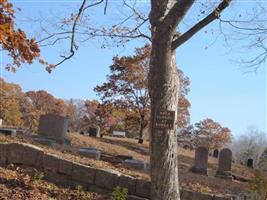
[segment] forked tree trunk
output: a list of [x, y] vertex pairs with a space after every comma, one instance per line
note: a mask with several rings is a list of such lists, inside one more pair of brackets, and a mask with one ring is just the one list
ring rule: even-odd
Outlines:
[[151, 200], [180, 200], [178, 178], [177, 147], [177, 137], [175, 132], [175, 128], [171, 130], [163, 129], [156, 129], [154, 125], [154, 121], [158, 111], [160, 110], [165, 111], [175, 111], [175, 115], [177, 120], [178, 91], [179, 87], [179, 82], [175, 60], [175, 52], [171, 48], [171, 42], [173, 38], [173, 34], [165, 30], [163, 32], [157, 27], [154, 32], [152, 26], [152, 48], [150, 64], [149, 85], [149, 89], [151, 100], [150, 144], [151, 182]]

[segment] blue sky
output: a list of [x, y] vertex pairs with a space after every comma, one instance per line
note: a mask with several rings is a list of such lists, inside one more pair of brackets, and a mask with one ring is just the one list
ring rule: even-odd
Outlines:
[[[238, 135], [245, 131], [247, 126], [254, 125], [261, 130], [267, 131], [266, 122], [266, 89], [267, 85], [266, 80], [266, 65], [262, 65], [256, 73], [244, 73], [244, 68], [240, 67], [235, 61], [242, 57], [246, 57], [246, 51], [242, 50], [230, 50], [226, 46], [221, 37], [213, 45], [206, 49], [205, 47], [212, 43], [214, 36], [203, 33], [206, 30], [216, 29], [217, 24], [213, 23], [177, 50], [177, 65], [191, 79], [190, 92], [188, 97], [191, 103], [191, 123], [194, 123], [207, 117], [209, 117], [230, 128], [234, 135]], [[57, 97], [67, 99], [71, 98], [88, 99], [98, 98], [93, 90], [96, 85], [103, 83], [108, 73], [108, 66], [111, 64], [113, 55], [129, 55], [133, 53], [135, 47], [143, 46], [143, 42], [131, 42], [124, 48], [117, 48], [101, 49], [97, 39], [80, 47], [74, 58], [61, 65], [50, 74], [45, 71], [43, 66], [37, 63], [23, 66], [15, 73], [11, 73], [4, 70], [4, 64], [8, 59], [5, 53], [1, 52], [1, 75], [6, 81], [17, 83], [22, 87], [23, 91], [34, 90], [45, 90]], [[41, 13], [46, 14], [50, 12], [65, 14], [70, 10], [76, 8], [79, 4], [75, 1], [13, 1], [14, 5], [22, 9], [17, 18], [17, 24], [30, 34], [34, 34], [34, 27], [26, 20], [26, 16], [37, 16]], [[42, 50], [42, 56], [52, 63], [58, 61], [58, 49], [50, 47]], [[246, 7], [249, 6], [249, 1], [241, 5]], [[60, 48], [67, 47], [63, 43]], [[103, 18], [99, 16], [99, 22]], [[238, 8], [233, 7], [233, 10]]]

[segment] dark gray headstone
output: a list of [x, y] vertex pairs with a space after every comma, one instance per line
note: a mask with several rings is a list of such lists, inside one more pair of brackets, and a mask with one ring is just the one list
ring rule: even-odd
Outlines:
[[89, 136], [96, 137], [100, 137], [100, 128], [98, 127], [90, 127], [89, 132]]
[[38, 132], [38, 136], [44, 138], [46, 138], [54, 140], [58, 143], [63, 144], [67, 135], [68, 123], [68, 119], [65, 117], [64, 117], [57, 115], [52, 114], [48, 114], [46, 115], [41, 115], [39, 123]]
[[129, 155], [117, 155], [116, 157], [123, 160], [133, 160], [133, 156]]
[[218, 158], [219, 152], [218, 148], [217, 150], [216, 148], [213, 152], [213, 157]]
[[252, 160], [251, 158], [247, 160], [247, 167], [253, 168], [253, 158]]
[[222, 149], [219, 154], [218, 168], [216, 174], [216, 176], [224, 178], [228, 178], [226, 177], [232, 178], [232, 174], [231, 170], [232, 166], [232, 151], [230, 149], [226, 148], [224, 149]]
[[79, 132], [81, 133], [79, 134], [84, 135], [84, 132], [82, 131]]
[[208, 149], [205, 147], [198, 147], [195, 152], [195, 158], [194, 165], [191, 169], [192, 172], [201, 174], [206, 175], [207, 175], [208, 156]]

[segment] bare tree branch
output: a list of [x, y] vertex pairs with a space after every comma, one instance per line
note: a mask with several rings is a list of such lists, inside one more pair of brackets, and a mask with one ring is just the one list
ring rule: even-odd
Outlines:
[[216, 8], [215, 10], [202, 20], [196, 24], [186, 32], [184, 33], [179, 37], [173, 41], [172, 45], [172, 49], [176, 49], [177, 48], [192, 37], [194, 35], [204, 27], [216, 19], [218, 19], [222, 11], [227, 7], [228, 7], [231, 0], [223, 0]]
[[[69, 59], [74, 56], [75, 52], [78, 48], [78, 47], [75, 43], [75, 35], [77, 23], [80, 18], [81, 15], [85, 8], [86, 2], [88, 0], [83, 0], [83, 2], [80, 7], [78, 13], [75, 18], [74, 21], [71, 33], [71, 39], [69, 55], [67, 56], [60, 56], [63, 57], [63, 60], [62, 60], [56, 64], [55, 65], [51, 65], [45, 69], [49, 72], [51, 72], [52, 68], [54, 68], [63, 63]], [[93, 5], [88, 5], [91, 6]]]

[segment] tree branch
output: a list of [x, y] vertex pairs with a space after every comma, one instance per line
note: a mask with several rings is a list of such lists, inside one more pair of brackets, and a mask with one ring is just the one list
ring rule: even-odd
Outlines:
[[199, 31], [206, 26], [216, 19], [218, 19], [222, 11], [229, 6], [229, 5], [232, 0], [223, 0], [216, 8], [215, 10], [206, 17], [191, 28], [186, 32], [172, 42], [172, 48], [173, 50], [177, 48], [188, 40]]
[[51, 72], [51, 69], [54, 68], [63, 63], [67, 60], [74, 56], [75, 52], [78, 48], [75, 43], [75, 34], [77, 23], [81, 15], [85, 8], [86, 2], [88, 0], [83, 0], [83, 2], [80, 7], [77, 15], [74, 20], [74, 21], [71, 33], [72, 33], [71, 38], [70, 50], [70, 54], [67, 56], [63, 56], [63, 60], [62, 60], [56, 64], [48, 66], [46, 69], [48, 72]]

